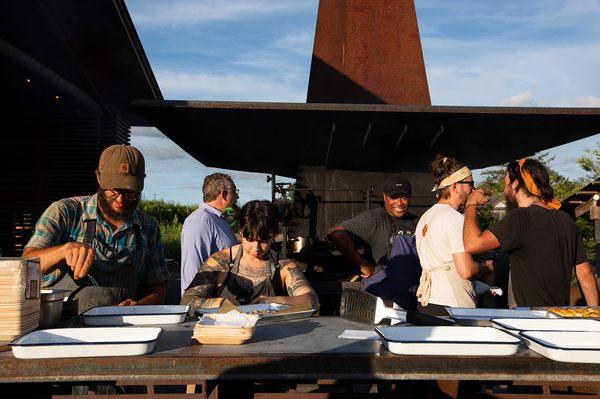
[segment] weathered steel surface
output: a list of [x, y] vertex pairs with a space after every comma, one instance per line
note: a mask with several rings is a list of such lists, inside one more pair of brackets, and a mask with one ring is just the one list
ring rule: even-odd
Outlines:
[[371, 379], [394, 380], [436, 379], [441, 380], [517, 380], [556, 381], [597, 381], [600, 377], [600, 365], [561, 363], [552, 361], [525, 350], [513, 357], [496, 357], [398, 356], [390, 353], [373, 341], [342, 340], [337, 336], [345, 329], [371, 329], [371, 326], [356, 323], [337, 318], [321, 317], [306, 320], [261, 326], [250, 343], [240, 346], [204, 346], [190, 342], [192, 322], [176, 327], [167, 327], [155, 352], [149, 356], [129, 357], [17, 360], [9, 353], [0, 354], [0, 382], [45, 382], [126, 380], [131, 381], [171, 381], [175, 383], [185, 383], [191, 380], [250, 380], [333, 379], [366, 380]]
[[378, 103], [431, 105], [416, 14], [413, 0], [329, 0], [319, 2], [319, 6], [307, 100], [309, 102], [350, 103]]

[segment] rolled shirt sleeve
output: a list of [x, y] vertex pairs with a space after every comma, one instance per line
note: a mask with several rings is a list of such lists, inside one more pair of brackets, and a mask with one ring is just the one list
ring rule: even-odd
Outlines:
[[46, 248], [58, 245], [66, 241], [64, 238], [67, 235], [65, 222], [67, 219], [67, 210], [62, 206], [60, 202], [54, 202], [48, 207], [37, 221], [34, 232], [27, 244], [26, 247], [39, 248]]
[[[68, 216], [68, 212], [67, 208], [63, 206], [62, 202], [54, 202], [47, 208], [37, 222], [33, 233], [25, 248], [46, 248], [59, 245], [67, 241], [66, 237], [68, 234], [66, 227], [66, 221]], [[59, 268], [57, 268], [52, 271], [42, 276], [41, 287], [46, 288], [53, 286], [63, 276], [64, 271]]]

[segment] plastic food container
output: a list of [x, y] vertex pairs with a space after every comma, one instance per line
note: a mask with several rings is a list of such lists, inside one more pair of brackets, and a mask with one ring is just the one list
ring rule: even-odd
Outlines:
[[163, 330], [158, 327], [141, 327], [137, 328], [119, 327], [105, 327], [101, 328], [74, 328], [39, 330], [30, 333], [10, 343], [14, 356], [23, 359], [48, 358], [93, 357], [120, 356], [130, 356], [147, 354], [153, 350]]
[[203, 316], [194, 328], [194, 333], [192, 337], [202, 344], [221, 345], [239, 345], [249, 341], [252, 337], [256, 328], [256, 323], [258, 319], [258, 315], [250, 315], [236, 312], [238, 319], [235, 324], [227, 325], [225, 321], [230, 314], [234, 312], [226, 314], [212, 314]]

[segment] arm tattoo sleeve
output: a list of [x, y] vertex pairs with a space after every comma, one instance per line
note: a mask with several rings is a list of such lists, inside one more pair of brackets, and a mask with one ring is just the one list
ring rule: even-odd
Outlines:
[[289, 275], [289, 285], [287, 285], [287, 289], [288, 295], [293, 296], [308, 294], [311, 305], [315, 308], [317, 308], [319, 303], [318, 298], [316, 294], [306, 279], [302, 271], [297, 267], [288, 267], [287, 271]]
[[215, 307], [219, 303], [218, 299], [212, 298], [211, 295], [214, 294], [214, 290], [220, 272], [229, 270], [228, 259], [225, 255], [218, 253], [212, 256], [203, 264], [190, 285], [185, 291], [181, 299], [181, 305], [190, 305], [190, 315], [195, 309]]

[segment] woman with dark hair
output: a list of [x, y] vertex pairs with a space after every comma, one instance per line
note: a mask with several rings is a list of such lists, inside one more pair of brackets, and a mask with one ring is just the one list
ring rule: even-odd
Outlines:
[[243, 206], [237, 218], [242, 239], [240, 244], [232, 246], [214, 254], [201, 266], [200, 270], [182, 297], [181, 304], [190, 305], [192, 311], [199, 308], [219, 307], [225, 298], [236, 304], [241, 305], [260, 302], [267, 302], [285, 304], [297, 304], [310, 302], [314, 309], [318, 307], [318, 297], [295, 262], [291, 260], [279, 260], [277, 253], [270, 249], [273, 239], [278, 232], [279, 220], [277, 208], [270, 202], [254, 200], [249, 202]]
[[440, 201], [422, 215], [416, 229], [417, 250], [422, 268], [422, 274], [417, 292], [418, 310], [433, 315], [447, 315], [444, 306], [475, 308], [477, 304], [474, 286], [472, 280], [480, 271], [480, 267], [465, 250], [462, 239], [464, 216], [458, 211], [465, 203], [474, 186], [472, 174], [469, 168], [453, 158], [438, 154], [430, 166], [436, 181], [433, 190]]
[[554, 196], [548, 172], [543, 164], [536, 160], [524, 158], [519, 161], [513, 161], [508, 164], [505, 179], [505, 193], [507, 205], [510, 210], [504, 218], [483, 232], [477, 223], [476, 210], [477, 206], [487, 203], [488, 199], [481, 190], [475, 190], [468, 198], [465, 213], [465, 221], [463, 234], [465, 247], [469, 253], [476, 254], [500, 247], [509, 253], [510, 262], [509, 306], [569, 306], [570, 296], [570, 281], [574, 270], [588, 306], [598, 306], [598, 291], [596, 279], [592, 267], [587, 258], [576, 225], [569, 215], [560, 210], [561, 204]]

